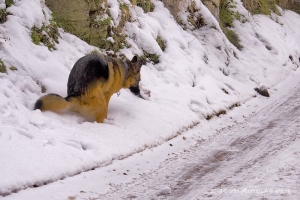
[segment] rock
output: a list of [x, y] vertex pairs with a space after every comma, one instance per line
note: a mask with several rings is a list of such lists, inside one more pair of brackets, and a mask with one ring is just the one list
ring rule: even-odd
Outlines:
[[167, 186], [166, 186], [160, 191], [160, 195], [166, 195], [171, 194], [171, 188]]
[[202, 0], [203, 4], [207, 7], [214, 16], [215, 17], [217, 18], [215, 19], [219, 19], [219, 14], [220, 4], [220, 0]]
[[267, 2], [266, 0], [263, 1], [259, 0], [242, 0], [244, 7], [252, 13], [255, 14], [260, 14], [258, 13], [265, 14], [271, 14], [269, 9], [278, 14], [281, 14], [277, 12], [279, 10], [276, 8], [276, 4], [280, 6], [283, 9], [289, 9], [300, 14], [300, 1], [296, 0], [280, 0]]
[[256, 91], [263, 96], [268, 97], [270, 97], [269, 93], [267, 89], [264, 85], [260, 85], [258, 88], [254, 88], [255, 92]]
[[99, 16], [103, 16], [106, 11], [102, 8], [102, 4], [106, 5], [106, 0], [98, 0], [100, 1], [93, 0], [89, 1], [81, 0], [66, 0], [62, 1], [58, 0], [46, 0], [46, 4], [51, 10], [55, 19], [59, 26], [63, 28], [68, 32], [75, 35], [85, 41], [95, 46], [101, 47], [105, 44], [105, 40], [107, 36], [109, 23], [103, 20], [97, 20]]

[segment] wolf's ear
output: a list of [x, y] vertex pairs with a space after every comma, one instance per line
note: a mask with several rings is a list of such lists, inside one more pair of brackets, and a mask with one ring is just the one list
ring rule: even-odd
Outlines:
[[134, 56], [131, 61], [131, 63], [136, 63], [138, 60], [137, 56]]

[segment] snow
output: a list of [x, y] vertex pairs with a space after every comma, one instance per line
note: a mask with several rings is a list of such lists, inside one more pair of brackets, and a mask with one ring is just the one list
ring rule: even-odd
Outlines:
[[118, 17], [120, 15], [119, 4], [117, 0], [108, 0], [107, 3], [109, 7], [110, 14], [116, 25], [118, 25], [119, 24]]
[[167, 186], [164, 186], [160, 192], [159, 195], [164, 195], [171, 194], [171, 188]]
[[[228, 110], [232, 105], [241, 104], [257, 95], [254, 88], [262, 84], [269, 88], [274, 87], [288, 76], [294, 74], [300, 64], [300, 16], [290, 11], [282, 11], [282, 16], [249, 15], [240, 1], [236, 1], [238, 11], [245, 15], [246, 23], [235, 21], [234, 31], [238, 34], [244, 47], [242, 51], [237, 50], [225, 37], [215, 19], [200, 0], [196, 0], [206, 21], [207, 25], [197, 30], [184, 30], [176, 22], [173, 17], [160, 1], [154, 1], [155, 9], [150, 13], [145, 13], [138, 6], [130, 7], [132, 22], [126, 23], [124, 32], [129, 35], [128, 41], [133, 47], [120, 51], [130, 59], [135, 54], [142, 55], [143, 50], [159, 56], [159, 64], [148, 63], [142, 67], [140, 88], [145, 100], [136, 97], [127, 90], [121, 90], [120, 96], [114, 95], [109, 106], [108, 119], [102, 124], [87, 122], [80, 116], [68, 114], [60, 115], [49, 112], [42, 112], [33, 109], [34, 102], [44, 94], [40, 92], [43, 85], [46, 89], [46, 93], [55, 93], [66, 97], [66, 86], [69, 73], [76, 61], [81, 57], [92, 52], [97, 48], [89, 45], [78, 38], [59, 29], [61, 37], [52, 52], [42, 45], [36, 45], [31, 41], [30, 32], [33, 27], [41, 27], [43, 23], [49, 23], [51, 12], [40, 0], [19, 0], [7, 9], [9, 13], [7, 22], [0, 25], [1, 36], [9, 39], [0, 43], [1, 58], [7, 67], [7, 73], [0, 73], [0, 195], [7, 195], [29, 187], [42, 185], [97, 168], [109, 165], [115, 160], [122, 159], [149, 148], [158, 146], [179, 135], [184, 131], [200, 123], [207, 123], [205, 118], [222, 110]], [[118, 24], [119, 2], [114, 0], [108, 1], [113, 21]], [[162, 51], [156, 41], [158, 35], [166, 42], [166, 50]], [[17, 67], [15, 71], [9, 70], [11, 66]], [[127, 5], [130, 1], [124, 1]]]
[[[172, 139], [155, 148], [147, 149], [122, 160], [114, 160], [110, 165], [103, 167], [71, 177], [37, 188], [29, 188], [5, 197], [4, 200], [27, 199], [50, 199], [48, 200], [73, 198], [80, 199], [128, 199], [132, 198], [143, 199], [195, 199], [199, 198], [204, 199], [256, 199], [261, 198], [298, 199], [299, 193], [296, 183], [299, 166], [299, 139], [287, 135], [297, 133], [297, 114], [294, 120], [284, 126], [275, 126], [273, 131], [266, 130], [267, 134], [263, 133], [261, 135], [275, 135], [278, 137], [266, 137], [258, 143], [258, 150], [248, 152], [250, 156], [232, 156], [238, 161], [230, 164], [223, 158], [224, 163], [219, 165], [217, 173], [206, 173], [207, 179], [203, 181], [198, 179], [184, 181], [180, 178], [195, 164], [199, 164], [201, 160], [212, 158], [210, 153], [223, 152], [239, 155], [245, 152], [236, 147], [230, 147], [223, 142], [239, 139], [249, 135], [254, 129], [254, 133], [264, 125], [268, 124], [264, 121], [281, 115], [276, 110], [287, 101], [287, 99], [294, 96], [299, 84], [299, 72], [291, 76], [270, 90], [272, 94], [271, 98], [260, 97], [251, 99], [240, 106], [229, 111], [226, 115], [215, 117], [208, 121], [204, 121], [192, 129], [185, 132], [180, 136]], [[272, 153], [262, 159], [256, 159], [257, 163], [240, 175], [233, 175], [232, 183], [238, 183], [238, 185], [229, 185], [213, 189], [212, 184], [217, 185], [222, 178], [232, 177], [232, 172], [241, 166], [246, 165], [252, 160], [264, 153], [260, 148], [266, 148], [267, 152], [271, 142], [275, 142], [279, 145], [271, 145]], [[290, 110], [298, 106], [297, 101], [290, 101], [284, 106]], [[168, 187], [171, 189], [171, 193], [163, 195], [160, 192]], [[282, 140], [292, 141], [291, 145], [281, 145]], [[192, 190], [184, 187], [173, 187], [177, 184], [181, 186], [190, 184]], [[191, 196], [178, 197], [178, 191]], [[252, 190], [269, 191], [264, 193], [256, 193]], [[284, 192], [285, 195], [276, 194], [270, 191]], [[290, 127], [289, 131], [281, 132], [285, 127]], [[268, 146], [263, 147], [259, 146], [267, 142]], [[215, 162], [204, 164], [208, 167]], [[244, 145], [252, 144], [245, 141]], [[234, 194], [227, 191], [236, 191]], [[196, 172], [192, 177], [196, 177]]]

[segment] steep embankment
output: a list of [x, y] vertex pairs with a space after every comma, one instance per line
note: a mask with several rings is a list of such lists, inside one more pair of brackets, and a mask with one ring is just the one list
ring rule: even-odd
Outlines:
[[[132, 6], [128, 0], [107, 0], [107, 9], [115, 26], [120, 23], [121, 10], [126, 4], [130, 16], [121, 30], [121, 34], [126, 34], [126, 44], [119, 52], [129, 58], [135, 54], [147, 58], [148, 62], [143, 66], [141, 86], [145, 100], [137, 98], [126, 90], [122, 90], [120, 96], [113, 96], [109, 108], [108, 119], [102, 124], [87, 122], [78, 115], [71, 114], [59, 115], [52, 113], [42, 113], [38, 110], [33, 111], [33, 105], [38, 98], [46, 93], [55, 93], [66, 97], [66, 85], [69, 73], [74, 63], [83, 55], [102, 50], [88, 44], [77, 37], [66, 32], [62, 29], [55, 29], [56, 24], [48, 7], [38, 0], [23, 0], [8, 4], [1, 3], [3, 22], [0, 27], [2, 37], [0, 49], [1, 53], [0, 94], [0, 167], [1, 171], [0, 188], [0, 195], [6, 195], [24, 188], [40, 185], [108, 164], [114, 159], [124, 158], [138, 151], [158, 145], [179, 134], [188, 128], [221, 113], [257, 95], [254, 89], [262, 83], [271, 88], [299, 67], [300, 47], [300, 17], [295, 13], [278, 9], [281, 15], [250, 15], [241, 2], [236, 0], [231, 7], [225, 7], [240, 16], [232, 20], [232, 25], [221, 28], [217, 20], [205, 6], [198, 0], [190, 4], [180, 4], [182, 9], [175, 19], [161, 1], [152, 1], [153, 5], [147, 14], [140, 6]], [[233, 32], [237, 35], [240, 46], [234, 46], [228, 40], [223, 31], [229, 34]], [[113, 45], [116, 40], [113, 35], [119, 32], [111, 32], [107, 39]]]

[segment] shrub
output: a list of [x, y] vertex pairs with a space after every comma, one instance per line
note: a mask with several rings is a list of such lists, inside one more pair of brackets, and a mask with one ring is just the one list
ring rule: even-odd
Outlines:
[[165, 42], [162, 40], [160, 36], [157, 36], [156, 41], [162, 50], [163, 52], [165, 50], [166, 46]]
[[151, 61], [155, 64], [159, 63], [159, 56], [155, 54], [150, 54], [145, 51], [144, 50], [144, 55], [146, 59], [143, 60], [146, 60]]
[[0, 73], [7, 73], [6, 65], [4, 63], [2, 59], [0, 59]]
[[237, 47], [237, 49], [242, 50], [243, 46], [240, 44], [240, 40], [238, 36], [234, 31], [227, 29], [225, 33], [225, 34], [228, 39], [233, 45]]
[[234, 18], [239, 18], [242, 16], [236, 13], [231, 10], [230, 9], [234, 7], [232, 4], [233, 3], [229, 0], [221, 0], [220, 5], [220, 14], [219, 12], [220, 23], [221, 27], [229, 41], [240, 50], [243, 48], [241, 44], [240, 46], [240, 41], [238, 35], [232, 30], [228, 29], [228, 27], [234, 27], [233, 22], [236, 19]]
[[152, 12], [153, 11], [155, 7], [153, 3], [152, 4], [151, 0], [135, 0], [137, 1], [132, 1], [133, 4], [138, 6], [142, 8], [143, 9], [145, 13], [150, 12]]
[[15, 71], [18, 70], [15, 66], [11, 66], [10, 69], [11, 71]]
[[55, 43], [58, 43], [59, 32], [58, 31], [56, 24], [52, 23], [54, 22], [52, 20], [51, 23], [49, 25], [43, 24], [40, 30], [36, 27], [33, 27], [31, 30], [31, 38], [33, 43], [37, 45], [38, 45], [41, 43], [48, 47], [49, 50], [55, 49]]
[[5, 0], [5, 3], [7, 8], [14, 4], [13, 0]]
[[249, 10], [251, 14], [261, 14], [270, 15], [272, 11], [277, 13], [276, 0], [242, 0], [243, 4], [244, 4], [245, 8]]
[[7, 9], [0, 9], [0, 24], [4, 23], [5, 21], [6, 23], [8, 12], [5, 10]]
[[234, 12], [230, 10], [231, 6], [230, 7], [231, 2], [228, 0], [221, 0], [220, 5], [220, 11], [219, 16], [221, 25], [225, 27], [233, 27], [234, 16]]

